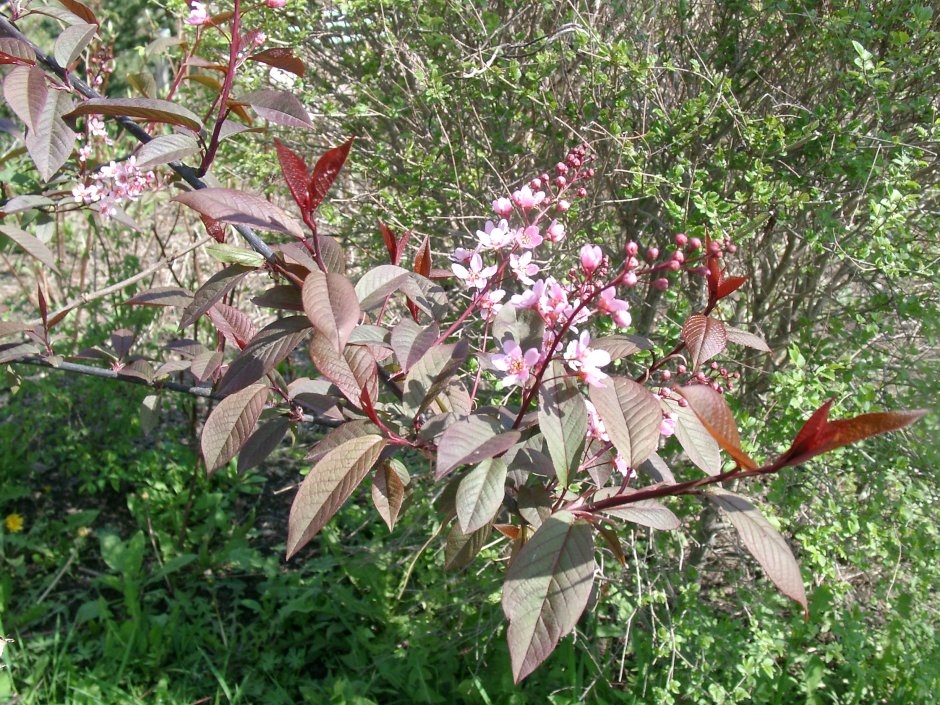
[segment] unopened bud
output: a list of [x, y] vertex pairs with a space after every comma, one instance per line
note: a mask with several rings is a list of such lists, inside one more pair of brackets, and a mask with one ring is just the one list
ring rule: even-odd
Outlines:
[[700, 239], [694, 236], [689, 242], [689, 249], [693, 251], [700, 249], [702, 247], [702, 243]]
[[659, 249], [656, 247], [649, 247], [646, 253], [646, 258], [651, 261], [656, 259], [659, 255]]
[[684, 233], [678, 233], [675, 237], [676, 246], [683, 247], [688, 243], [688, 236]]
[[638, 244], [634, 241], [629, 241], [626, 245], [625, 250], [627, 254], [631, 256], [635, 256], [638, 252]]
[[582, 187], [580, 187], [579, 189], [578, 187], [576, 194], [577, 196], [582, 198], [586, 197], [588, 192], [587, 192], [586, 188]]
[[660, 291], [664, 291], [668, 289], [669, 285], [669, 281], [665, 278], [658, 278], [653, 282], [653, 286]]
[[625, 286], [630, 287], [634, 287], [637, 283], [638, 279], [636, 274], [633, 272], [628, 272], [624, 277], [623, 282]]
[[567, 180], [565, 176], [560, 175], [555, 178], [555, 185], [560, 188], [562, 188], [567, 185]]

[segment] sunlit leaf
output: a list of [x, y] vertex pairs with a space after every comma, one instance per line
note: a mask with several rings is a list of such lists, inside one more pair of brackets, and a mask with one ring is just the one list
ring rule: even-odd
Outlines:
[[465, 534], [460, 528], [459, 523], [455, 522], [445, 542], [444, 555], [444, 566], [446, 570], [457, 570], [470, 564], [485, 544], [492, 530], [492, 525], [488, 524], [469, 534]]
[[60, 66], [67, 68], [76, 60], [95, 35], [98, 28], [96, 24], [76, 24], [65, 28], [56, 39], [54, 46], [54, 58]]
[[[654, 499], [646, 499], [600, 510], [602, 514], [614, 517], [640, 525], [663, 531], [674, 530], [680, 528], [680, 522], [673, 512]], [[592, 501], [607, 499], [622, 494], [631, 494], [634, 490], [622, 492], [619, 488], [607, 487], [599, 490], [594, 494]]]
[[297, 97], [289, 92], [270, 89], [260, 89], [240, 96], [238, 100], [252, 106], [259, 116], [275, 124], [290, 127], [313, 128], [312, 123], [306, 109]]
[[142, 169], [151, 169], [157, 166], [174, 162], [181, 161], [187, 157], [199, 151], [199, 144], [193, 136], [183, 133], [170, 134], [158, 136], [141, 146], [136, 155], [138, 167]]
[[521, 434], [517, 431], [504, 431], [497, 420], [483, 415], [471, 415], [454, 423], [446, 429], [439, 442], [436, 465], [435, 478], [439, 480], [460, 465], [475, 464], [505, 452], [519, 440]]
[[676, 418], [675, 436], [691, 462], [710, 475], [716, 475], [720, 473], [722, 464], [718, 443], [707, 430], [697, 416], [688, 406], [683, 407], [672, 401], [666, 400], [664, 404]]
[[3, 82], [3, 94], [9, 106], [31, 131], [39, 122], [48, 97], [45, 74], [42, 69], [37, 66], [14, 66], [9, 72]]
[[210, 473], [224, 465], [235, 456], [250, 436], [261, 413], [269, 393], [267, 385], [260, 384], [251, 386], [223, 399], [213, 410], [206, 421], [201, 438], [201, 446], [207, 469]]
[[318, 332], [328, 339], [339, 353], [344, 348], [353, 329], [358, 324], [361, 313], [353, 286], [344, 275], [331, 272], [324, 273], [319, 270], [309, 272], [304, 281], [302, 292], [302, 300], [307, 317]]
[[727, 338], [724, 326], [721, 322], [701, 314], [693, 314], [685, 323], [681, 332], [681, 337], [687, 346], [692, 356], [692, 367], [695, 369], [725, 349], [727, 342]]
[[220, 301], [233, 287], [254, 269], [238, 265], [233, 265], [218, 272], [203, 284], [195, 293], [192, 301], [188, 304], [183, 312], [179, 327], [180, 331], [192, 324], [204, 313], [216, 303]]
[[498, 458], [491, 458], [481, 462], [463, 477], [457, 490], [456, 503], [457, 516], [463, 533], [469, 534], [490, 523], [501, 506], [504, 497], [506, 478], [508, 469], [505, 462]]
[[256, 195], [232, 189], [220, 188], [205, 188], [179, 194], [171, 200], [179, 202], [206, 216], [221, 222], [244, 225], [263, 230], [286, 233], [299, 237], [304, 236], [300, 224], [277, 206]]
[[43, 181], [48, 182], [65, 163], [71, 154], [77, 136], [64, 121], [63, 114], [71, 109], [72, 103], [70, 96], [64, 91], [49, 91], [41, 113], [34, 120], [33, 129], [28, 131], [25, 140], [28, 151]]
[[405, 318], [400, 321], [391, 332], [390, 342], [400, 366], [406, 373], [429, 350], [439, 337], [440, 331], [436, 323], [423, 327], [409, 319]]
[[748, 470], [755, 469], [757, 465], [741, 448], [740, 436], [730, 409], [722, 394], [705, 384], [680, 387], [675, 390], [688, 401], [689, 406], [706, 429], [717, 442], [741, 467]]
[[645, 460], [655, 451], [658, 444], [662, 414], [659, 403], [654, 395], [641, 385], [624, 377], [611, 376], [604, 380], [605, 387], [591, 386], [589, 392], [591, 400], [604, 423], [612, 443], [630, 467], [636, 467]]
[[316, 163], [308, 187], [308, 205], [310, 212], [316, 211], [343, 167], [354, 140], [351, 138], [341, 145], [325, 152]]
[[276, 47], [264, 50], [248, 57], [248, 60], [259, 62], [294, 74], [302, 78], [305, 72], [305, 68], [303, 62], [293, 54], [293, 50], [289, 48]]
[[549, 366], [539, 393], [538, 417], [540, 429], [546, 442], [560, 486], [566, 487], [572, 474], [579, 466], [585, 445], [588, 426], [587, 408], [575, 380], [566, 374], [560, 362], [554, 361]]
[[0, 233], [7, 237], [19, 246], [24, 251], [39, 262], [53, 271], [58, 272], [55, 256], [48, 248], [45, 244], [29, 233], [17, 227], [10, 225], [0, 225]]
[[403, 386], [403, 405], [407, 414], [415, 417], [431, 406], [437, 397], [448, 385], [453, 376], [465, 361], [469, 347], [468, 340], [462, 340], [457, 343], [437, 345], [430, 348], [413, 366], [406, 375]]
[[261, 379], [287, 357], [308, 334], [310, 329], [308, 321], [302, 316], [295, 316], [274, 321], [263, 329], [248, 343], [231, 364], [218, 385], [217, 393], [224, 395], [233, 393]]
[[122, 116], [146, 121], [181, 125], [199, 133], [203, 126], [199, 117], [187, 109], [173, 102], [163, 100], [138, 98], [132, 99], [98, 98], [86, 100], [80, 103], [64, 116], [67, 120], [81, 116], [90, 115]]
[[761, 336], [745, 331], [730, 327], [726, 327], [725, 330], [728, 342], [752, 348], [760, 351], [769, 353], [772, 352], [765, 340]]
[[393, 459], [379, 465], [374, 475], [371, 493], [374, 505], [391, 532], [393, 530], [403, 503], [405, 494], [405, 485], [395, 465], [400, 463]]

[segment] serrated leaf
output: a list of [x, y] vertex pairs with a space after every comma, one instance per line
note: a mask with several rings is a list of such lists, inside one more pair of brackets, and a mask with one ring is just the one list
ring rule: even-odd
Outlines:
[[252, 55], [248, 57], [248, 60], [259, 62], [294, 74], [302, 78], [305, 72], [305, 67], [302, 61], [294, 55], [292, 49], [278, 47], [276, 48], [270, 48]]
[[745, 331], [733, 328], [727, 327], [725, 329], [728, 342], [752, 348], [767, 353], [771, 353], [772, 351], [766, 342], [761, 336]]
[[259, 384], [248, 387], [222, 400], [209, 416], [203, 429], [201, 440], [201, 449], [209, 473], [224, 465], [236, 455], [251, 434], [267, 399], [269, 392], [267, 385]]
[[303, 234], [300, 224], [280, 208], [258, 196], [241, 191], [223, 188], [206, 188], [188, 192], [178, 195], [171, 200], [184, 204], [201, 214], [221, 222], [244, 225], [263, 230], [286, 233], [302, 239]]
[[431, 405], [439, 394], [446, 388], [453, 376], [465, 361], [469, 348], [468, 340], [462, 340], [457, 343], [437, 345], [428, 350], [406, 375], [403, 387], [403, 406], [408, 416], [416, 417]]
[[464, 534], [469, 534], [491, 523], [503, 501], [508, 467], [502, 459], [491, 458], [481, 462], [462, 479], [458, 488], [456, 498], [456, 510], [461, 529]]
[[330, 451], [314, 466], [304, 480], [292, 504], [288, 520], [287, 559], [293, 557], [334, 515], [358, 486], [375, 463], [387, 443], [380, 435], [367, 435], [351, 439]]
[[355, 285], [355, 292], [362, 310], [367, 311], [382, 304], [388, 296], [398, 290], [409, 281], [410, 273], [403, 268], [393, 265], [381, 265], [366, 272]]
[[15, 243], [24, 251], [39, 262], [57, 273], [59, 272], [54, 255], [45, 244], [29, 233], [14, 226], [1, 225], [0, 232]]
[[315, 329], [328, 339], [338, 352], [342, 351], [346, 344], [352, 331], [359, 322], [361, 313], [353, 286], [344, 275], [331, 272], [324, 273], [319, 270], [313, 270], [305, 278], [302, 290], [302, 299], [305, 313]]
[[69, 12], [80, 18], [85, 22], [91, 24], [99, 24], [99, 23], [93, 11], [79, 0], [58, 0]]
[[424, 277], [429, 277], [431, 270], [431, 252], [429, 242], [429, 237], [426, 236], [423, 242], [415, 256], [413, 271], [418, 274]]
[[559, 361], [552, 361], [539, 391], [538, 419], [539, 427], [546, 442], [559, 484], [563, 488], [567, 486], [572, 473], [578, 469], [585, 446], [588, 423], [587, 407], [574, 379], [567, 375]]
[[183, 312], [179, 327], [180, 331], [191, 325], [204, 313], [223, 298], [235, 285], [254, 269], [238, 265], [233, 265], [218, 272], [203, 284], [195, 293], [192, 300], [186, 307]]
[[347, 399], [358, 409], [361, 404], [362, 390], [365, 388], [370, 399], [378, 399], [378, 377], [375, 359], [366, 346], [347, 346], [340, 354], [325, 336], [316, 334], [310, 340], [309, 349], [311, 360], [323, 376], [335, 384]]
[[398, 461], [390, 460], [379, 466], [374, 476], [371, 494], [375, 507], [388, 527], [389, 531], [393, 530], [403, 503], [405, 494], [405, 484], [392, 464]]
[[520, 515], [533, 529], [538, 529], [546, 519], [552, 515], [552, 498], [545, 486], [541, 484], [525, 485], [519, 488], [517, 495], [517, 507]]
[[659, 440], [659, 431], [662, 420], [662, 414], [659, 403], [654, 395], [641, 385], [624, 377], [612, 376], [605, 380], [605, 387], [591, 386], [589, 392], [590, 398], [602, 420], [613, 445], [622, 456], [629, 467], [636, 467], [648, 458], [656, 450]]
[[303, 159], [280, 141], [275, 138], [274, 142], [281, 172], [292, 196], [302, 213], [306, 213], [308, 196], [307, 185], [309, 181], [309, 172]]
[[10, 37], [0, 37], [0, 65], [9, 64], [32, 65], [36, 63], [36, 56], [34, 51], [26, 42]]
[[190, 370], [197, 381], [203, 382], [210, 378], [218, 369], [222, 362], [223, 356], [221, 351], [209, 351], [207, 350], [194, 358], [191, 363]]
[[383, 236], [383, 240], [389, 255], [390, 262], [394, 265], [399, 264], [400, 256], [398, 242], [394, 233], [386, 224], [379, 220], [378, 223], [381, 235]]
[[70, 155], [77, 136], [68, 126], [63, 119], [63, 114], [71, 109], [72, 103], [69, 94], [63, 91], [51, 91], [47, 96], [43, 109], [35, 121], [34, 129], [28, 131], [25, 140], [27, 149], [43, 181], [48, 182], [68, 159]]
[[219, 301], [207, 310], [206, 314], [218, 332], [231, 344], [242, 350], [257, 333], [255, 326], [247, 315], [235, 308]]
[[738, 532], [746, 548], [762, 567], [767, 575], [782, 593], [800, 604], [807, 612], [808, 606], [804, 586], [799, 566], [787, 542], [752, 503], [743, 497], [714, 486], [707, 491], [706, 496], [722, 511]]
[[439, 480], [461, 465], [478, 463], [485, 459], [491, 458], [506, 451], [518, 442], [521, 434], [517, 431], [503, 431], [498, 421], [492, 418], [480, 415], [471, 415], [456, 422], [447, 428], [439, 441], [435, 475], [435, 479]]
[[818, 409], [804, 425], [788, 450], [781, 459], [784, 465], [794, 466], [805, 462], [815, 456], [856, 442], [872, 436], [901, 429], [917, 421], [927, 413], [926, 409], [907, 411], [870, 413], [851, 418], [828, 421], [828, 413], [834, 399], [830, 399]]
[[263, 378], [291, 353], [308, 334], [310, 329], [308, 321], [302, 316], [295, 316], [274, 321], [260, 331], [244, 348], [230, 365], [218, 386], [217, 393], [223, 395], [231, 394]]
[[253, 250], [221, 243], [207, 245], [205, 249], [207, 254], [219, 262], [225, 264], [238, 264], [255, 269], [262, 267], [265, 261], [263, 256]]
[[48, 92], [46, 84], [45, 73], [37, 66], [14, 66], [7, 75], [3, 82], [3, 94], [8, 104], [24, 123], [28, 129], [33, 130], [38, 123], [47, 100]]
[[510, 623], [507, 636], [511, 658], [514, 681], [518, 684], [546, 659], [556, 647], [560, 639], [572, 631], [588, 603], [593, 583], [595, 567], [592, 532], [589, 524], [564, 511], [548, 518], [516, 555], [507, 573], [502, 595], [502, 607]]
[[256, 466], [263, 462], [280, 444], [290, 427], [290, 421], [281, 415], [265, 422], [261, 423], [245, 444], [239, 454], [237, 470], [243, 472]]
[[260, 89], [240, 96], [238, 100], [252, 106], [259, 116], [275, 124], [290, 127], [313, 128], [312, 123], [306, 109], [296, 96], [289, 92], [270, 89]]
[[172, 162], [181, 161], [187, 157], [199, 151], [199, 144], [192, 135], [181, 133], [175, 133], [155, 137], [140, 148], [137, 153], [137, 166], [142, 169], [150, 169], [154, 167]]
[[271, 287], [252, 299], [252, 303], [262, 307], [303, 312], [303, 306], [301, 294], [301, 290], [293, 285], [276, 285]]
[[199, 133], [203, 128], [203, 124], [197, 115], [177, 104], [169, 101], [143, 98], [123, 99], [97, 98], [83, 101], [65, 115], [65, 119], [73, 119], [80, 116], [92, 115], [122, 116], [146, 121], [179, 125]]
[[316, 163], [308, 187], [308, 208], [311, 213], [317, 209], [340, 172], [347, 158], [354, 139], [350, 138], [347, 142], [324, 153]]
[[485, 544], [491, 532], [492, 524], [487, 524], [471, 534], [464, 534], [461, 530], [459, 524], [455, 522], [445, 542], [444, 555], [444, 570], [457, 570], [470, 564]]
[[692, 368], [695, 369], [725, 349], [727, 342], [725, 327], [721, 322], [701, 314], [693, 314], [685, 323], [681, 332], [681, 337], [687, 346], [692, 356]]
[[440, 336], [440, 330], [436, 323], [432, 323], [426, 327], [422, 327], [410, 319], [405, 318], [400, 321], [391, 332], [391, 344], [402, 371], [406, 372], [411, 369], [414, 364], [423, 357]]
[[[600, 510], [602, 514], [631, 522], [640, 525], [663, 531], [677, 530], [681, 524], [675, 514], [656, 500], [648, 499], [634, 502], [615, 507]], [[634, 491], [632, 489], [622, 493], [619, 488], [608, 487], [598, 490], [593, 497], [592, 501], [610, 498], [619, 494], [628, 494]]]
[[683, 407], [674, 402], [668, 400], [663, 403], [676, 418], [675, 436], [691, 462], [711, 476], [720, 474], [722, 465], [720, 453], [720, 447], [695, 414], [689, 407]]
[[314, 445], [305, 457], [304, 461], [316, 463], [331, 450], [352, 439], [367, 435], [379, 435], [380, 429], [370, 421], [364, 420], [351, 420], [330, 431]]
[[758, 466], [741, 448], [740, 436], [730, 409], [722, 395], [706, 384], [698, 384], [678, 388], [674, 390], [687, 400], [691, 409], [705, 428], [723, 449], [743, 468], [751, 470]]
[[591, 347], [596, 349], [604, 350], [610, 354], [612, 361], [629, 356], [640, 350], [649, 350], [653, 349], [653, 345], [651, 341], [640, 336], [622, 334], [607, 336], [592, 340]]
[[54, 45], [54, 58], [59, 65], [64, 68], [69, 68], [79, 56], [95, 35], [98, 28], [96, 24], [74, 24], [64, 29], [57, 38]]

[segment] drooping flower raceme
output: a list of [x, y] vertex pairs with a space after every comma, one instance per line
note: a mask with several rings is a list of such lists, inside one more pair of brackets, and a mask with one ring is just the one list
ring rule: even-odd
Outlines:
[[491, 360], [494, 367], [499, 370], [508, 373], [501, 381], [501, 387], [517, 385], [523, 385], [529, 380], [531, 368], [538, 363], [540, 356], [539, 349], [531, 348], [524, 352], [516, 341], [508, 338], [503, 345], [504, 353], [493, 355]]

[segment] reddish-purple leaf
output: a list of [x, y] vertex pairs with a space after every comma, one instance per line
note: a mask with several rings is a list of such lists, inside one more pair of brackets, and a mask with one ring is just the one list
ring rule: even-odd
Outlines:
[[95, 24], [83, 24], [70, 25], [62, 31], [57, 38], [54, 45], [54, 57], [57, 63], [64, 68], [68, 69], [79, 56], [95, 35], [99, 26]]
[[772, 352], [766, 342], [761, 336], [745, 331], [733, 328], [727, 327], [725, 329], [728, 342], [752, 348], [760, 351], [769, 353]]
[[295, 311], [304, 311], [301, 294], [301, 290], [293, 285], [276, 285], [271, 287], [252, 299], [252, 303], [261, 307]]
[[353, 142], [354, 138], [351, 138], [342, 145], [329, 150], [320, 157], [315, 166], [308, 187], [309, 196], [308, 201], [310, 214], [317, 209], [326, 195], [344, 165]]
[[399, 473], [393, 465], [399, 462], [393, 459], [380, 464], [374, 476], [371, 494], [373, 502], [378, 512], [390, 530], [393, 530], [403, 503], [405, 494], [405, 485]]
[[2, 338], [31, 329], [31, 327], [23, 323], [12, 321], [0, 321], [0, 338]]
[[462, 478], [456, 496], [456, 510], [461, 530], [464, 534], [469, 534], [491, 523], [503, 503], [508, 467], [501, 458], [489, 458], [481, 462]]
[[225, 227], [223, 224], [204, 214], [199, 213], [199, 216], [205, 227], [208, 235], [210, 235], [217, 243], [224, 243], [226, 234]]
[[37, 66], [16, 66], [10, 70], [3, 82], [3, 94], [8, 104], [30, 130], [35, 129], [47, 100], [48, 92], [46, 84], [45, 73]]
[[14, 38], [4, 37], [0, 37], [0, 65], [8, 64], [21, 65], [34, 65], [36, 62], [36, 57], [34, 52], [30, 46], [25, 42]]
[[457, 343], [432, 346], [407, 373], [404, 383], [403, 406], [407, 415], [414, 418], [433, 405], [438, 396], [448, 385], [454, 375], [466, 359], [469, 348], [469, 342], [464, 338]]
[[645, 460], [655, 451], [659, 441], [662, 412], [657, 398], [643, 386], [629, 379], [613, 376], [604, 380], [604, 387], [591, 386], [589, 392], [591, 400], [604, 423], [612, 443], [630, 467], [636, 467]]
[[243, 472], [260, 464], [278, 447], [290, 427], [290, 421], [284, 416], [277, 417], [261, 423], [245, 444], [239, 454], [237, 468], [239, 472]]
[[48, 330], [49, 325], [48, 322], [48, 307], [46, 299], [42, 289], [41, 285], [37, 285], [37, 295], [41, 316], [43, 323], [43, 328]]
[[306, 109], [296, 96], [289, 92], [270, 89], [260, 89], [241, 96], [237, 99], [252, 106], [259, 116], [275, 124], [289, 127], [314, 128]]
[[138, 167], [142, 169], [150, 169], [156, 166], [182, 160], [199, 151], [199, 144], [192, 135], [184, 133], [175, 133], [158, 136], [140, 147], [136, 155]]
[[306, 214], [308, 200], [307, 185], [309, 181], [309, 173], [303, 158], [298, 155], [277, 139], [273, 139], [275, 146], [281, 172], [290, 191], [301, 212]]
[[424, 277], [429, 277], [431, 270], [431, 254], [429, 242], [427, 235], [415, 256], [414, 267], [414, 271]]
[[221, 351], [208, 351], [208, 350], [194, 357], [190, 365], [190, 370], [197, 381], [204, 382], [214, 375], [222, 363], [223, 355]]
[[579, 467], [584, 450], [588, 425], [588, 414], [584, 399], [573, 377], [567, 375], [559, 361], [552, 361], [539, 392], [538, 416], [539, 426], [548, 448], [559, 485], [563, 488], [567, 486], [572, 475]]
[[387, 442], [380, 435], [367, 435], [351, 439], [330, 451], [314, 466], [304, 480], [293, 502], [288, 520], [287, 559], [291, 558], [316, 535], [335, 514], [365, 477], [378, 459]]
[[[671, 511], [656, 500], [648, 499], [600, 510], [602, 514], [661, 531], [669, 531], [679, 529], [680, 521]], [[615, 487], [606, 487], [597, 491], [591, 501], [596, 501], [620, 495], [628, 495], [636, 491], [631, 489], [623, 491]]]
[[809, 609], [799, 566], [789, 546], [783, 537], [748, 499], [714, 486], [705, 495], [722, 511], [738, 532], [745, 546], [762, 567], [767, 575], [782, 593], [800, 604], [805, 612]]
[[294, 55], [292, 49], [277, 47], [267, 49], [252, 55], [248, 57], [248, 60], [257, 61], [296, 75], [302, 78], [305, 72], [305, 67], [302, 61]]
[[717, 292], [717, 296], [719, 300], [726, 297], [735, 291], [747, 281], [748, 277], [742, 276], [735, 276], [737, 277], [722, 278], [718, 286]]
[[140, 359], [136, 359], [121, 367], [116, 369], [117, 375], [136, 378], [149, 383], [153, 380], [154, 372], [153, 368], [146, 360]]
[[599, 349], [607, 351], [610, 355], [612, 360], [620, 359], [631, 355], [640, 350], [649, 350], [653, 349], [653, 343], [648, 339], [640, 336], [619, 334], [607, 336], [593, 340], [591, 345], [595, 349]]
[[224, 465], [235, 456], [251, 435], [260, 416], [269, 393], [268, 387], [264, 383], [251, 386], [223, 399], [209, 416], [203, 429], [201, 440], [201, 448], [209, 474]]
[[425, 328], [408, 319], [402, 319], [391, 332], [391, 344], [402, 371], [407, 372], [421, 359], [438, 339], [440, 332], [436, 323], [431, 323]]
[[58, 274], [58, 269], [54, 255], [45, 244], [29, 233], [17, 227], [10, 225], [0, 225], [0, 234], [4, 235], [17, 244], [24, 251], [39, 262]]
[[112, 332], [110, 338], [112, 348], [119, 359], [125, 358], [128, 354], [134, 342], [135, 335], [132, 330], [126, 328], [122, 328]]
[[203, 314], [218, 302], [243, 278], [249, 273], [255, 270], [239, 265], [231, 265], [215, 274], [200, 287], [193, 296], [193, 300], [188, 304], [183, 312], [179, 326], [180, 331], [192, 324]]
[[219, 301], [206, 311], [206, 314], [219, 333], [231, 344], [242, 350], [256, 334], [256, 328], [248, 316], [244, 313], [233, 307]]
[[73, 119], [80, 116], [91, 115], [123, 116], [147, 121], [179, 125], [198, 132], [204, 127], [199, 117], [187, 109], [173, 102], [163, 100], [142, 98], [128, 99], [98, 98], [83, 101], [63, 117], [67, 119]]
[[685, 323], [681, 332], [681, 337], [689, 349], [693, 360], [693, 369], [697, 368], [702, 364], [724, 350], [727, 343], [727, 339], [724, 326], [721, 322], [701, 314], [693, 314]]
[[366, 389], [370, 399], [378, 399], [378, 376], [376, 363], [374, 357], [366, 346], [347, 346], [340, 354], [326, 337], [316, 333], [310, 340], [309, 349], [311, 359], [322, 375], [338, 387], [341, 392], [355, 407], [360, 408], [362, 389]]
[[123, 303], [127, 305], [164, 306], [171, 307], [186, 307], [193, 301], [193, 295], [188, 290], [177, 287], [157, 287], [138, 294]]
[[37, 345], [30, 343], [19, 342], [0, 345], [0, 364], [2, 364], [16, 360], [22, 357], [30, 356], [38, 353], [40, 349]]
[[675, 436], [686, 453], [690, 461], [709, 475], [716, 475], [720, 473], [722, 464], [719, 445], [689, 406], [681, 406], [673, 400], [664, 400], [663, 404], [676, 418]]
[[356, 294], [361, 307], [365, 311], [381, 305], [390, 294], [403, 287], [409, 280], [412, 275], [405, 269], [396, 265], [380, 265], [369, 270], [360, 278], [355, 287]]
[[572, 631], [587, 605], [593, 584], [595, 567], [592, 530], [588, 523], [562, 511], [546, 519], [528, 542], [520, 549], [507, 572], [502, 595], [503, 610], [510, 623], [507, 635], [514, 679], [517, 684], [549, 657], [561, 638]]
[[901, 429], [917, 421], [927, 413], [926, 409], [907, 411], [870, 413], [851, 418], [828, 421], [829, 408], [835, 399], [830, 399], [812, 415], [800, 431], [789, 449], [783, 456], [784, 465], [799, 465], [815, 456], [850, 444], [872, 436]]
[[25, 140], [27, 149], [43, 181], [49, 181], [70, 156], [77, 136], [64, 121], [63, 114], [72, 108], [72, 100], [66, 91], [51, 91], [47, 96], [43, 109], [34, 122], [34, 129], [28, 131]]
[[370, 421], [359, 419], [346, 422], [330, 431], [314, 445], [304, 458], [305, 461], [316, 463], [331, 450], [351, 439], [363, 436], [380, 434], [380, 429]]
[[274, 321], [257, 333], [229, 366], [218, 386], [217, 393], [221, 395], [231, 394], [261, 379], [270, 372], [295, 349], [300, 342], [308, 335], [310, 327], [305, 317], [295, 316]]
[[389, 260], [394, 265], [398, 265], [400, 257], [397, 240], [391, 229], [384, 223], [380, 219], [379, 224], [379, 228], [383, 238], [386, 248], [389, 254]]
[[90, 24], [99, 24], [99, 23], [93, 11], [79, 0], [58, 0], [68, 11]]
[[492, 528], [492, 524], [487, 524], [470, 534], [464, 534], [461, 530], [459, 524], [455, 522], [445, 542], [444, 555], [444, 569], [450, 571], [460, 569], [470, 564], [486, 543]]
[[313, 270], [305, 278], [302, 290], [302, 299], [305, 313], [315, 329], [328, 339], [339, 353], [343, 350], [353, 329], [358, 324], [361, 313], [353, 284], [343, 275], [331, 272], [324, 273], [319, 270]]
[[517, 443], [521, 434], [517, 431], [503, 431], [498, 420], [480, 415], [471, 415], [456, 422], [447, 428], [439, 441], [435, 475], [435, 480], [440, 480], [460, 465], [475, 464], [503, 453]]
[[299, 223], [280, 208], [258, 196], [234, 189], [218, 188], [206, 188], [191, 191], [178, 195], [170, 200], [182, 203], [201, 214], [222, 222], [245, 225], [259, 229], [290, 234], [299, 238], [303, 238], [303, 232]]
[[723, 396], [706, 384], [698, 384], [679, 388], [675, 390], [688, 401], [690, 407], [706, 429], [724, 450], [743, 468], [748, 470], [755, 469], [757, 465], [741, 448], [740, 436], [731, 412]]

